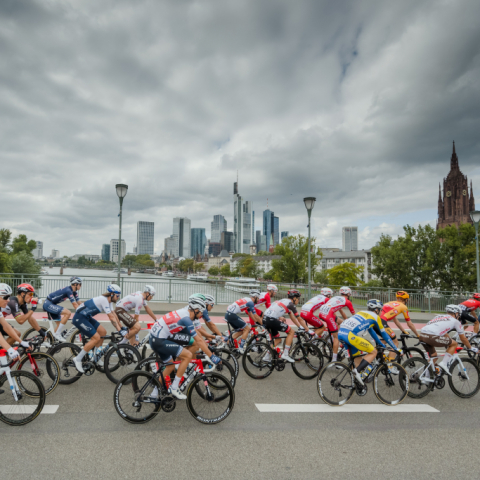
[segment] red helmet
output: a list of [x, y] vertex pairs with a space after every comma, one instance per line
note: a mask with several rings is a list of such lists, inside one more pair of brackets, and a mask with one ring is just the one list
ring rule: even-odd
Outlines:
[[289, 298], [293, 298], [297, 297], [299, 298], [301, 297], [301, 293], [297, 290], [296, 289], [292, 289], [287, 292], [287, 297]]
[[472, 297], [477, 300], [480, 300], [480, 293], [474, 293]]
[[17, 288], [17, 293], [34, 293], [35, 291], [34, 287], [31, 285], [27, 283], [21, 283]]

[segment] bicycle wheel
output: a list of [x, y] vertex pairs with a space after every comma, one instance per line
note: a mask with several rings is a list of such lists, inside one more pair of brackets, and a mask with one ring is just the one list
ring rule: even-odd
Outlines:
[[[252, 379], [263, 379], [269, 376], [274, 369], [273, 359], [275, 354], [270, 345], [260, 343], [262, 344], [254, 344], [246, 349], [242, 359], [242, 364], [245, 371]], [[266, 362], [264, 359], [269, 356], [271, 357]]]
[[407, 395], [412, 398], [417, 398], [417, 399], [425, 397], [428, 393], [432, 391], [434, 387], [434, 381], [430, 382], [429, 380], [434, 380], [434, 374], [433, 370], [429, 364], [424, 358], [418, 357], [414, 357], [405, 361], [402, 365], [406, 370], [410, 384], [410, 387]]
[[107, 352], [104, 361], [104, 369], [107, 376], [110, 381], [116, 384], [117, 382], [127, 374], [133, 371], [141, 360], [141, 356], [137, 349], [127, 344], [121, 344], [110, 348]]
[[423, 353], [420, 349], [413, 347], [403, 350], [405, 351], [404, 352], [405, 357], [409, 359], [415, 357], [425, 358], [424, 351]]
[[[156, 387], [159, 392], [161, 389], [161, 385], [152, 373], [141, 371], [135, 371], [129, 373], [119, 380], [115, 388], [114, 393], [114, 403], [117, 413], [126, 421], [137, 424], [142, 423], [146, 423], [155, 417], [161, 409], [161, 401], [155, 402], [149, 401]], [[152, 398], [158, 398], [157, 396]]]
[[[199, 422], [205, 424], [215, 424], [224, 420], [231, 412], [233, 408], [235, 400], [234, 389], [224, 376], [214, 373], [207, 374], [207, 383], [202, 375], [194, 379], [187, 391], [187, 407], [191, 415]], [[212, 388], [212, 383], [216, 383], [216, 388]]]
[[215, 366], [215, 373], [217, 373], [221, 375], [227, 379], [233, 388], [235, 387], [236, 379], [235, 374], [233, 368], [228, 362], [224, 361], [221, 361], [223, 362]]
[[0, 395], [0, 420], [12, 426], [18, 426], [27, 424], [34, 420], [41, 412], [45, 403], [45, 391], [42, 382], [33, 374], [23, 371], [15, 370], [10, 373], [13, 381], [15, 385], [13, 390], [11, 389], [6, 375], [0, 376], [0, 388], [4, 388], [4, 393]]
[[324, 358], [326, 362], [331, 362], [331, 361], [333, 357], [333, 352], [331, 344], [330, 344], [319, 338], [320, 339], [314, 339], [309, 343], [313, 343], [320, 351]]
[[[56, 341], [52, 335], [48, 330], [41, 326], [42, 331], [46, 332], [46, 337], [43, 343], [35, 347], [35, 351], [43, 351], [45, 352], [49, 350]], [[34, 328], [30, 328], [23, 333], [22, 337], [21, 337], [23, 341], [28, 341], [40, 335]]]
[[316, 378], [324, 364], [324, 358], [319, 349], [311, 343], [306, 343], [302, 344], [298, 344], [291, 350], [290, 355], [296, 362], [292, 364], [292, 368], [296, 375], [305, 380]]
[[71, 334], [68, 340], [66, 340], [70, 343], [76, 344], [80, 344], [81, 342], [81, 332], [77, 329], [71, 333]]
[[[398, 405], [406, 398], [409, 390], [409, 382], [408, 375], [404, 367], [397, 363], [392, 362], [380, 366], [374, 376], [374, 392], [379, 401], [387, 405]], [[398, 371], [398, 373], [394, 373], [395, 367]]]
[[480, 388], [480, 371], [475, 361], [468, 358], [462, 358], [461, 361], [463, 369], [458, 359], [451, 363], [450, 370], [451, 376], [448, 377], [449, 386], [454, 394], [462, 398], [470, 398], [477, 394]]
[[55, 346], [51, 349], [49, 353], [56, 361], [59, 366], [60, 370], [59, 369], [60, 374], [59, 383], [66, 385], [71, 384], [79, 380], [82, 375], [76, 368], [72, 359], [79, 354], [81, 350], [79, 346], [69, 343], [63, 343]]
[[40, 352], [31, 353], [29, 358], [28, 354], [22, 357], [17, 365], [16, 370], [29, 372], [39, 378], [43, 385], [46, 395], [48, 395], [55, 390], [59, 382], [60, 376], [60, 368], [56, 360], [51, 355]]
[[267, 337], [266, 339], [266, 334], [262, 333], [263, 334], [258, 334], [249, 338], [246, 344], [246, 347], [256, 343], [263, 343], [267, 344], [268, 342]]
[[237, 358], [227, 349], [215, 349], [214, 354], [218, 356], [222, 359], [222, 363], [224, 362], [228, 362], [232, 367], [234, 371], [235, 377], [238, 377], [239, 371], [239, 364]]
[[351, 398], [355, 389], [355, 386], [353, 373], [349, 367], [341, 362], [331, 362], [324, 366], [320, 372], [317, 379], [317, 389], [321, 399], [327, 404], [333, 406], [344, 406]]

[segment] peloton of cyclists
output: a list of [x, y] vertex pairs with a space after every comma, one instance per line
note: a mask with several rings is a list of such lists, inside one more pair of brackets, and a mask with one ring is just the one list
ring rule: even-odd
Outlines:
[[[266, 309], [270, 308], [273, 296], [278, 292], [278, 288], [273, 284], [269, 284], [266, 288], [266, 292], [262, 292], [259, 297], [257, 302], [255, 304], [255, 312], [262, 321], [264, 313], [261, 309], [257, 308], [258, 306], [265, 305]], [[254, 326], [254, 324], [251, 325]]]
[[322, 305], [323, 305], [331, 299], [333, 295], [333, 291], [329, 288], [326, 287], [321, 289], [321, 294], [314, 297], [307, 301], [302, 307], [300, 314], [301, 318], [308, 324], [313, 327], [315, 333], [317, 338], [321, 336], [325, 328], [325, 324], [315, 315]]
[[461, 303], [459, 306], [462, 310], [460, 318], [462, 325], [464, 325], [469, 322], [474, 324], [473, 328], [474, 334], [478, 334], [480, 325], [478, 317], [474, 312], [480, 307], [480, 293], [474, 293], [471, 298]]
[[71, 312], [66, 308], [59, 305], [59, 303], [69, 300], [74, 308], [77, 309], [80, 305], [78, 292], [82, 285], [82, 279], [77, 276], [72, 276], [70, 279], [70, 286], [65, 287], [49, 294], [46, 299], [43, 305], [43, 310], [47, 313], [50, 318], [56, 322], [61, 322], [56, 324], [54, 336], [58, 341], [62, 342], [66, 341], [61, 334], [66, 324], [71, 316]]

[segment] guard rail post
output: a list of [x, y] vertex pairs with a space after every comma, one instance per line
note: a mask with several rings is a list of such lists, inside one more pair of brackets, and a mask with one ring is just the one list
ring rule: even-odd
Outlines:
[[171, 301], [171, 289], [172, 279], [169, 279], [169, 289], [168, 302], [170, 305]]
[[215, 300], [217, 304], [218, 302], [218, 280], [216, 280], [215, 283], [216, 286], [215, 291]]
[[429, 313], [431, 313], [431, 293], [429, 289], [428, 294], [428, 305]]

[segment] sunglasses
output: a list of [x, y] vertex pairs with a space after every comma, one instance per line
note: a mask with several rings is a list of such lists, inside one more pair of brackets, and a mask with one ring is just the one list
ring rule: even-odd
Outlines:
[[6, 295], [2, 297], [4, 301], [5, 300], [8, 300], [11, 296], [12, 295]]

